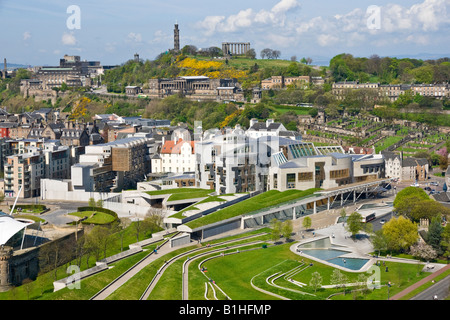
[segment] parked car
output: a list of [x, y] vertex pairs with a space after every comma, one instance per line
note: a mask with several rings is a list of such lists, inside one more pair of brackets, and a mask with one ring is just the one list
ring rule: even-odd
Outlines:
[[424, 190], [426, 191], [430, 191], [433, 190], [429, 187], [425, 187]]
[[434, 181], [430, 183], [430, 185], [435, 186], [439, 186], [439, 183]]
[[383, 224], [387, 221], [385, 219], [381, 219], [380, 224], [384, 225]]

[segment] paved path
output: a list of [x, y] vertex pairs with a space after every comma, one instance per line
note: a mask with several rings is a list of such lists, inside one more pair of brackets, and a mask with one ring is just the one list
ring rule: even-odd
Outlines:
[[431, 281], [438, 276], [444, 272], [450, 269], [450, 265], [446, 265], [448, 266], [442, 268], [423, 279], [421, 280], [409, 287], [397, 294], [392, 297], [391, 300], [398, 300], [408, 294], [422, 285], [427, 283]]

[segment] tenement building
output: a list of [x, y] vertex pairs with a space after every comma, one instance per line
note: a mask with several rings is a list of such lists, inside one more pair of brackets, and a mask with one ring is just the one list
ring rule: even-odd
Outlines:
[[382, 85], [378, 83], [361, 83], [357, 81], [343, 81], [339, 82], [333, 83], [332, 90], [333, 95], [338, 99], [344, 99], [345, 95], [350, 91], [360, 89], [373, 90], [381, 98], [385, 98], [391, 101], [397, 100], [399, 96], [409, 90], [413, 95], [418, 94], [426, 97], [430, 97], [441, 100], [450, 97], [449, 83], [435, 84], [396, 84]]

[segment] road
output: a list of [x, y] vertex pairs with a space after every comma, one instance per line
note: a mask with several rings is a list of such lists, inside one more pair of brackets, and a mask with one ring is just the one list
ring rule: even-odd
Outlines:
[[450, 286], [450, 275], [438, 282], [433, 285], [412, 298], [409, 300], [434, 300], [434, 296], [437, 296], [437, 300], [443, 300], [449, 296], [450, 294], [449, 290]]

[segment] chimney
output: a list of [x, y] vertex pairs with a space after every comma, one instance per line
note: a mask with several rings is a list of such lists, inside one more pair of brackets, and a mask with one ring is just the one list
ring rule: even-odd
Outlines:
[[250, 121], [250, 129], [254, 124], [258, 123], [258, 120], [256, 118], [252, 118]]
[[272, 119], [267, 119], [266, 122], [266, 127], [269, 127], [270, 124], [274, 123], [274, 120]]

